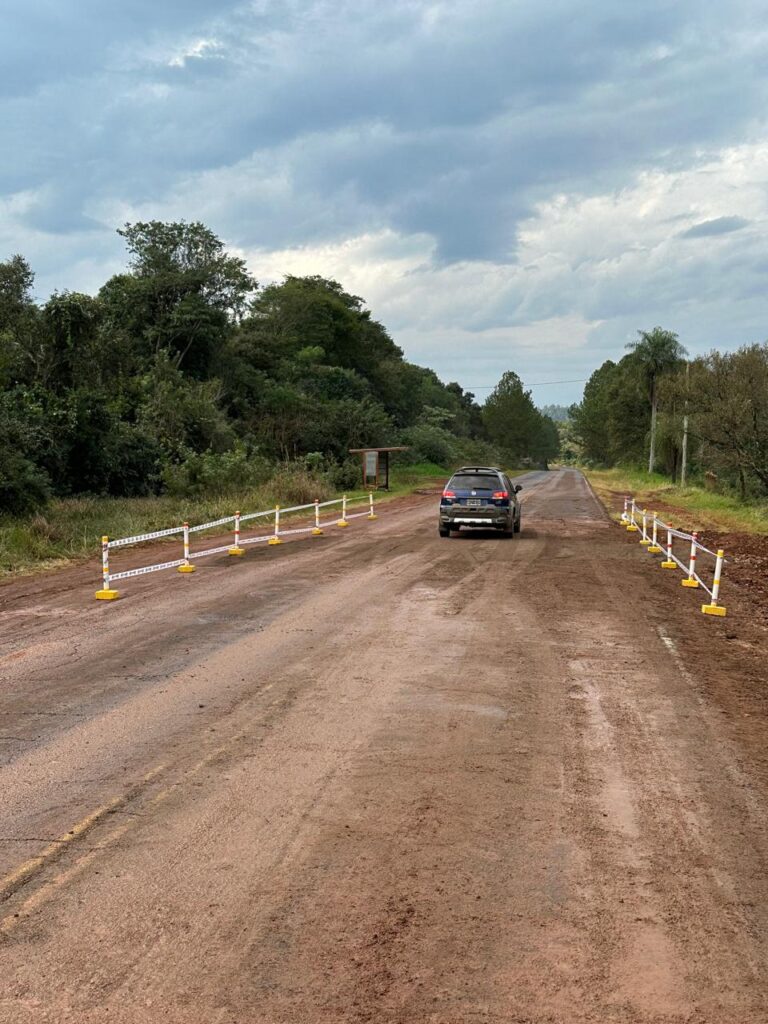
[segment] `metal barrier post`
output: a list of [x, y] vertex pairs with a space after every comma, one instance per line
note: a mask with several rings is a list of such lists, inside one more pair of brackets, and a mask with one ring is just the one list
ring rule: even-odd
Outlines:
[[716, 561], [711, 599], [711, 603], [702, 605], [702, 613], [722, 617], [726, 615], [726, 607], [718, 604], [718, 600], [724, 556], [724, 550], [718, 549], [716, 556]]
[[119, 591], [110, 588], [109, 563], [109, 540], [108, 536], [102, 536], [102, 571], [103, 585], [101, 589], [95, 592], [96, 599], [101, 600], [116, 600], [119, 596]]
[[315, 520], [315, 525], [311, 532], [313, 536], [319, 536], [323, 535], [323, 531], [320, 526], [320, 505], [319, 500], [317, 497], [314, 502]]
[[699, 582], [695, 579], [696, 557], [696, 550], [698, 533], [694, 531], [692, 535], [690, 557], [688, 573], [688, 577], [681, 581], [681, 586], [692, 588], [698, 588]]
[[670, 528], [668, 527], [667, 531], [666, 554], [666, 560], [661, 563], [661, 567], [665, 569], [677, 569], [677, 564], [674, 560], [672, 554], [673, 536]]
[[642, 545], [647, 546], [651, 544], [651, 540], [648, 535], [647, 530], [647, 509], [642, 509], [642, 539], [638, 542]]
[[346, 527], [349, 525], [346, 519], [346, 513], [347, 497], [344, 493], [342, 500], [342, 516], [340, 520], [335, 524], [339, 527]]
[[177, 571], [181, 573], [191, 573], [195, 571], [195, 566], [191, 565], [189, 559], [190, 554], [189, 543], [189, 525], [186, 521], [183, 525], [184, 565], [178, 566]]
[[228, 549], [228, 554], [232, 556], [241, 556], [245, 554], [245, 550], [240, 545], [240, 522], [241, 512], [237, 510], [234, 515], [234, 546]]
[[636, 510], [637, 512], [635, 498], [631, 498], [630, 519], [626, 527], [627, 532], [638, 532], [638, 527], [635, 518]]
[[628, 512], [627, 512], [629, 501], [629, 496], [624, 496], [624, 504], [623, 511], [621, 517], [621, 521], [626, 524], [628, 521]]
[[280, 511], [280, 507], [278, 504], [275, 508], [275, 512], [274, 535], [269, 539], [268, 544], [274, 546], [282, 543], [279, 536]]
[[370, 510], [367, 518], [370, 520], [374, 520], [378, 518], [374, 511], [374, 504], [373, 493], [369, 491], [369, 506]]
[[653, 518], [652, 541], [651, 545], [647, 549], [648, 553], [656, 554], [661, 553], [662, 549], [658, 542], [658, 523], [657, 514], [654, 510], [652, 513]]

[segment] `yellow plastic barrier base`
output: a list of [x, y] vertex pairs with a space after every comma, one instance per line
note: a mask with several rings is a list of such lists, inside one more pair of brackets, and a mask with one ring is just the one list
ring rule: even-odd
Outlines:
[[677, 569], [677, 564], [673, 561], [664, 561], [660, 563], [661, 567], [665, 569]]
[[195, 570], [195, 566], [190, 564], [186, 564], [188, 565], [183, 565], [178, 567], [177, 571], [181, 573], [193, 573]]
[[336, 525], [341, 528], [344, 528], [349, 526], [348, 522], [344, 520], [340, 520], [342, 521], [338, 521]]
[[368, 520], [375, 520], [379, 517], [377, 515], [373, 514], [369, 514], [367, 517]]
[[316, 527], [311, 530], [313, 536], [322, 536], [323, 534], [323, 530], [317, 527]]
[[701, 609], [703, 614], [724, 617], [726, 616], [726, 608], [723, 606], [710, 604], [708, 605], [702, 605]]
[[652, 545], [647, 548], [648, 552], [653, 554], [657, 554], [662, 552], [662, 548], [657, 545]]
[[690, 578], [686, 578], [680, 581], [683, 587], [694, 588], [698, 588], [699, 584], [697, 580]]
[[626, 528], [627, 532], [637, 532], [639, 528], [635, 525], [629, 524]]
[[228, 555], [233, 556], [241, 556], [245, 555], [245, 549], [238, 547], [233, 547], [228, 549]]
[[119, 597], [119, 593], [117, 590], [109, 589], [102, 589], [95, 592], [95, 598], [99, 600], [115, 600]]
[[644, 546], [648, 546], [652, 543], [650, 539], [644, 538], [639, 541], [639, 544]]
[[273, 537], [269, 539], [268, 544], [269, 545], [273, 546], [281, 544], [283, 542], [277, 537]]

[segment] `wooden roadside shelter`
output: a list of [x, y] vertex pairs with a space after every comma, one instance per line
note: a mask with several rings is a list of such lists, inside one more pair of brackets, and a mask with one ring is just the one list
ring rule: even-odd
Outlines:
[[388, 447], [351, 449], [350, 454], [360, 454], [362, 462], [363, 484], [364, 488], [389, 489], [389, 483], [390, 453], [408, 450], [407, 446]]

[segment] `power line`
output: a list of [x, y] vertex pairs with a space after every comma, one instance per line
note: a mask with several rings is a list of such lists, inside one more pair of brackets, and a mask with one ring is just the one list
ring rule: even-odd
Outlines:
[[[545, 382], [539, 382], [527, 384], [523, 383], [523, 387], [553, 386], [551, 385], [578, 383], [585, 383], [589, 378], [584, 379], [572, 380], [564, 380]], [[464, 386], [465, 391], [487, 390], [496, 388], [497, 384], [492, 385], [475, 386], [471, 385]]]

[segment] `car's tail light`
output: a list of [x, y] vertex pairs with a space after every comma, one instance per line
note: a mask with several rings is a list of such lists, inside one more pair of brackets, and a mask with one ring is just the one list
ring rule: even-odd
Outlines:
[[505, 499], [509, 497], [509, 493], [506, 491], [497, 491], [493, 493], [493, 499]]
[[449, 490], [444, 490], [442, 496], [445, 498], [454, 498], [456, 497], [455, 493]]

